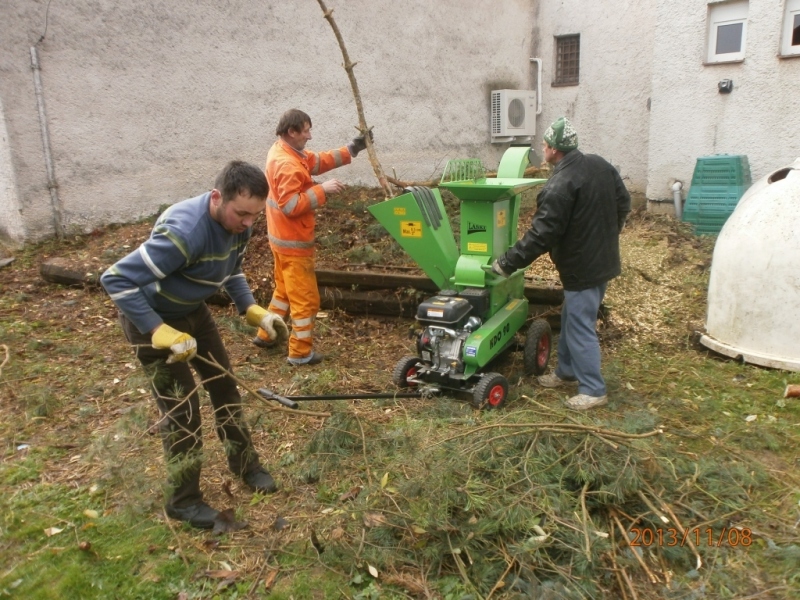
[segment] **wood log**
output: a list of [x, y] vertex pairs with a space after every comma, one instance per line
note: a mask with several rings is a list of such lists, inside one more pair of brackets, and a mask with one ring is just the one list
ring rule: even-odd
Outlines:
[[93, 286], [99, 284], [99, 278], [102, 272], [94, 272], [83, 269], [64, 258], [52, 258], [43, 262], [40, 267], [40, 275], [45, 281], [69, 286], [77, 286], [82, 287], [88, 285]]
[[[317, 282], [320, 287], [326, 286], [351, 288], [356, 286], [364, 290], [375, 289], [411, 289], [428, 292], [432, 294], [438, 293], [439, 289], [433, 281], [426, 277], [412, 275], [380, 273], [365, 271], [348, 271], [316, 270]], [[563, 289], [537, 286], [526, 284], [524, 290], [524, 294], [528, 301], [535, 304], [559, 305], [564, 301]]]
[[[385, 315], [412, 317], [416, 314], [417, 306], [426, 298], [436, 294], [439, 290], [432, 280], [423, 276], [363, 271], [338, 271], [321, 269], [316, 271], [323, 309], [337, 308], [356, 314], [371, 313]], [[91, 272], [63, 258], [52, 258], [43, 262], [40, 267], [40, 274], [45, 281], [70, 286], [98, 286], [101, 271]], [[531, 304], [530, 314], [535, 315], [554, 312], [554, 308], [563, 303], [563, 290], [559, 288], [548, 288], [526, 285], [524, 289], [525, 296]], [[224, 290], [220, 290], [207, 300], [208, 304], [227, 306], [232, 302]], [[559, 314], [547, 314], [546, 318], [554, 324], [559, 322]]]

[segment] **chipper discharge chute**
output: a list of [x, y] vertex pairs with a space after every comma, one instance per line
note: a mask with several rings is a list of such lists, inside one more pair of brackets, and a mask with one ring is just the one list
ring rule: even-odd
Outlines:
[[[461, 202], [460, 250], [457, 245], [438, 189], [411, 187], [402, 195], [369, 207], [370, 211], [440, 289], [439, 293], [419, 304], [416, 318], [422, 328], [416, 337], [417, 356], [406, 356], [397, 363], [393, 373], [394, 383], [402, 388], [429, 384], [433, 387], [471, 393], [474, 406], [501, 407], [508, 395], [508, 382], [502, 374], [483, 371], [496, 357], [515, 342], [515, 334], [527, 323], [528, 302], [524, 295], [523, 270], [506, 279], [491, 272], [491, 263], [516, 242], [520, 193], [546, 181], [542, 179], [526, 179], [521, 177], [528, 162], [528, 147], [507, 149], [501, 161], [496, 178], [487, 178], [479, 160], [456, 160], [448, 163], [440, 185], [454, 194]], [[538, 375], [546, 370], [552, 345], [551, 330], [546, 320], [537, 319], [528, 327], [524, 349], [525, 374]]]

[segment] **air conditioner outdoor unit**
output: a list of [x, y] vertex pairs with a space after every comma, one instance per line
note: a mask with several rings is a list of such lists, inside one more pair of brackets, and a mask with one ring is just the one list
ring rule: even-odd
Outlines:
[[491, 136], [493, 142], [502, 142], [521, 137], [530, 137], [535, 135], [536, 113], [536, 92], [529, 90], [515, 90], [506, 89], [491, 91]]

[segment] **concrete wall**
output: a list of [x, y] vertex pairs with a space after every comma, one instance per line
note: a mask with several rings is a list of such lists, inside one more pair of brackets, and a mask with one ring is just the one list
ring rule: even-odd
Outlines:
[[22, 225], [21, 213], [17, 191], [15, 174], [11, 158], [10, 142], [5, 122], [2, 102], [0, 98], [0, 216], [0, 239], [16, 244], [24, 238], [24, 229]]
[[[800, 88], [800, 58], [779, 58], [778, 54], [784, 7], [784, 0], [750, 0], [746, 39], [746, 56], [742, 63], [705, 65], [707, 32], [707, 2], [700, 0], [658, 0], [652, 81], [652, 116], [650, 124], [649, 160], [647, 198], [652, 199], [671, 199], [670, 185], [677, 179], [684, 183], [684, 199], [698, 157], [716, 154], [742, 154], [748, 156], [754, 181], [776, 168], [788, 165], [800, 156], [800, 110], [797, 105]], [[732, 78], [735, 87], [730, 94], [719, 94], [718, 81]]]
[[[33, 240], [53, 235], [54, 227], [30, 64], [30, 47], [37, 43], [56, 175], [66, 231], [77, 232], [152, 214], [157, 208], [207, 190], [224, 162], [237, 157], [262, 165], [279, 117], [289, 107], [303, 108], [314, 120], [312, 150], [344, 145], [355, 134], [356, 109], [334, 34], [314, 0], [242, 2], [199, 0], [192, 3], [96, 0], [49, 3], [45, 0], [4, 0], [0, 6], [0, 100], [4, 106], [11, 170], [3, 169], [0, 191], [15, 188], [16, 194], [0, 194], [0, 209], [19, 208], [0, 211], [0, 233]], [[489, 98], [492, 88], [530, 88], [534, 1], [528, 0], [483, 1], [479, 0], [338, 0], [329, 1], [353, 61], [366, 113], [384, 169], [407, 181], [438, 176], [449, 158], [478, 157], [493, 169], [506, 147], [489, 144]], [[335, 176], [350, 184], [377, 185], [366, 157], [359, 157], [354, 166], [337, 171]]]
[[[544, 131], [558, 116], [565, 115], [572, 121], [578, 132], [580, 148], [584, 151], [599, 154], [618, 167], [631, 192], [644, 192], [647, 180], [650, 77], [653, 62], [652, 41], [655, 28], [655, 14], [653, 1], [629, 0], [601, 0], [594, 2], [579, 0], [538, 0], [534, 33], [534, 55], [543, 59], [542, 93], [543, 109], [538, 122], [534, 147], [541, 158], [541, 142]], [[580, 33], [580, 69], [579, 86], [552, 87], [555, 76], [555, 36]]]

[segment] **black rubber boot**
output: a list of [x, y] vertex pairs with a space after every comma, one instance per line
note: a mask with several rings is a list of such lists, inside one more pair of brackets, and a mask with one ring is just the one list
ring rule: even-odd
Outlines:
[[253, 491], [265, 494], [273, 493], [277, 491], [277, 486], [274, 480], [268, 471], [260, 466], [258, 468], [243, 475], [243, 480]]
[[265, 340], [257, 336], [251, 340], [254, 345], [260, 348], [267, 349], [274, 348], [278, 346], [278, 340]]
[[212, 529], [215, 524], [215, 520], [219, 512], [211, 507], [203, 501], [196, 502], [198, 503], [183, 507], [176, 507], [170, 504], [166, 505], [166, 512], [169, 517], [178, 520], [183, 521], [194, 527], [202, 529]]

